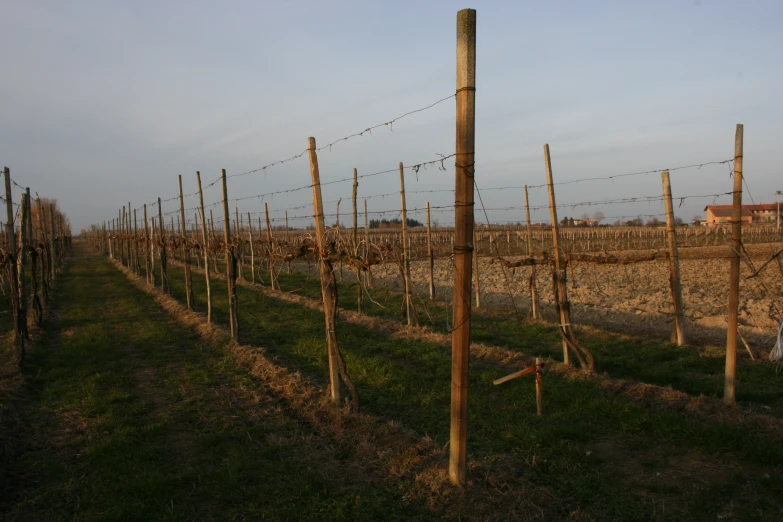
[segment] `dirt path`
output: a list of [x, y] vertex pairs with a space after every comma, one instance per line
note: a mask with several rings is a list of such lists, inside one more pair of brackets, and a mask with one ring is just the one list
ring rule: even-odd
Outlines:
[[137, 290], [108, 261], [80, 250], [61, 280], [54, 312], [44, 326], [46, 333], [31, 351], [18, 404], [14, 449], [3, 464], [7, 480], [0, 485], [0, 520], [246, 520], [430, 519], [433, 515], [427, 508], [404, 501], [399, 491], [361, 469], [356, 456], [291, 413], [285, 401], [215, 348], [206, 345], [198, 334], [172, 321], [150, 297]]

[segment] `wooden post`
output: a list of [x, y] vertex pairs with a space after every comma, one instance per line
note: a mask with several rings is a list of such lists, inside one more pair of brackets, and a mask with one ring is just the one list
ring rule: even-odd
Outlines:
[[[370, 246], [369, 227], [368, 214], [367, 203], [367, 199], [364, 199], [364, 210], [365, 232], [365, 259], [368, 259], [370, 254]], [[368, 288], [372, 288], [373, 284], [371, 266], [368, 264], [366, 272], [366, 283]]]
[[158, 199], [158, 208], [159, 214], [158, 218], [159, 232], [159, 250], [161, 270], [161, 289], [163, 293], [170, 294], [170, 288], [167, 276], [167, 252], [165, 238], [165, 224], [163, 219], [161, 201], [160, 196]]
[[199, 208], [201, 223], [201, 230], [202, 248], [204, 259], [204, 267], [206, 288], [207, 300], [207, 319], [208, 323], [212, 323], [212, 305], [210, 279], [209, 256], [209, 249], [210, 245], [208, 240], [207, 223], [205, 217], [203, 194], [200, 172], [196, 171], [199, 195]]
[[236, 250], [235, 255], [237, 259], [238, 275], [238, 279], [244, 279], [243, 258], [243, 251], [241, 239], [241, 222], [239, 218], [238, 207], [235, 207], [235, 218], [234, 222], [235, 228], [236, 246]]
[[[37, 194], [38, 224], [41, 234], [42, 257], [41, 270], [41, 287], [44, 304], [48, 303], [50, 298], [49, 291], [49, 276], [50, 272], [49, 267], [51, 260], [49, 253], [49, 242], [47, 236], [45, 225], [44, 211], [44, 207], [40, 199]], [[109, 248], [111, 253], [111, 238], [110, 236]]]
[[735, 137], [734, 172], [732, 227], [730, 262], [730, 277], [729, 284], [727, 344], [726, 356], [724, 394], [723, 403], [729, 405], [735, 404], [736, 366], [736, 358], [740, 277], [740, 257], [742, 233], [742, 186], [743, 164], [743, 125], [737, 123]]
[[328, 358], [329, 362], [330, 392], [332, 401], [339, 404], [341, 400], [341, 392], [339, 384], [339, 363], [338, 359], [335, 316], [336, 300], [336, 283], [333, 268], [325, 255], [325, 224], [315, 138], [311, 137], [307, 139], [313, 192], [314, 217], [316, 229], [316, 245], [317, 251], [316, 256], [318, 260], [325, 317]]
[[7, 249], [10, 255], [7, 271], [10, 285], [11, 303], [14, 332], [14, 344], [16, 353], [17, 363], [21, 365], [25, 354], [25, 345], [26, 317], [22, 315], [20, 287], [18, 275], [18, 267], [17, 248], [14, 221], [14, 212], [12, 198], [10, 169], [5, 166], [4, 173], [6, 194], [5, 195], [7, 215], [6, 230]]
[[478, 242], [474, 228], [473, 239], [473, 254], [474, 276], [474, 281], [475, 307], [480, 309], [481, 303], [481, 292], [479, 271], [478, 250]]
[[[557, 212], [554, 188], [553, 184], [551, 162], [548, 144], [544, 144], [544, 151], [550, 207], [550, 215], [552, 227], [553, 243], [555, 266], [555, 284], [558, 290], [558, 295], [556, 301], [556, 305], [559, 311], [558, 315], [559, 327], [563, 331], [568, 323], [563, 302], [567, 294], [563, 293], [567, 289], [564, 276], [564, 262], [560, 245], [559, 225], [557, 218]], [[564, 337], [562, 341], [563, 353], [563, 364], [570, 365], [568, 345]]]
[[667, 231], [669, 251], [670, 281], [675, 317], [673, 339], [677, 343], [677, 347], [686, 345], [684, 330], [684, 320], [685, 322], [681, 285], [676, 229], [674, 216], [669, 171], [661, 172], [663, 188], [663, 193], [667, 226]]
[[51, 281], [56, 279], [56, 269], [58, 262], [56, 257], [57, 253], [55, 246], [56, 238], [56, 233], [54, 223], [54, 204], [50, 202], [49, 204], [50, 238], [50, 256], [51, 260], [50, 267], [51, 272], [50, 277]]
[[[358, 217], [357, 204], [358, 182], [358, 172], [356, 168], [353, 169], [354, 178], [352, 190], [352, 200], [353, 218], [351, 250], [351, 257], [355, 257], [359, 255], [358, 248]], [[355, 270], [357, 285], [357, 310], [360, 314], [362, 310], [362, 289], [361, 272], [358, 266], [355, 266]]]
[[450, 452], [449, 473], [452, 483], [460, 485], [466, 482], [466, 455], [469, 353], [471, 334], [470, 328], [473, 233], [474, 216], [473, 211], [474, 188], [475, 104], [476, 24], [476, 10], [464, 9], [457, 13], [456, 155], [455, 162], [455, 228], [453, 252], [454, 262], [452, 353]]
[[154, 275], [152, 271], [152, 256], [150, 230], [149, 228], [146, 202], [143, 206], [144, 232], [145, 248], [145, 265], [146, 281], [148, 285], [154, 285]]
[[140, 266], [138, 260], [139, 249], [138, 234], [138, 230], [137, 209], [133, 208], [134, 228], [133, 238], [134, 256], [134, 261], [133, 265], [134, 267], [134, 271], [138, 276], [140, 273]]
[[27, 265], [28, 253], [28, 237], [27, 232], [29, 205], [25, 192], [21, 196], [20, 221], [19, 233], [20, 237], [20, 250], [19, 261], [17, 265], [17, 271], [14, 275], [18, 278], [19, 292], [19, 311], [22, 330], [25, 340], [29, 340], [30, 338], [27, 326], [27, 299], [26, 290], [24, 282], [25, 276], [25, 266]]
[[256, 280], [255, 275], [255, 265], [254, 248], [252, 232], [252, 223], [250, 215], [250, 212], [247, 213], [248, 231], [249, 243], [250, 247], [251, 263], [251, 278], [254, 284]]
[[276, 285], [276, 279], [274, 267], [273, 250], [273, 240], [270, 220], [269, 218], [268, 205], [265, 201], [264, 205], [268, 248], [269, 265], [270, 275], [270, 284], [273, 290], [278, 289], [279, 291], [279, 284]]
[[[541, 314], [537, 290], [536, 265], [532, 263], [529, 284], [531, 303], [531, 315], [533, 319], [541, 319]], [[526, 214], [526, 220], [527, 252], [529, 257], [533, 257], [532, 244], [532, 229], [529, 205], [527, 185], [525, 185], [524, 190]]]
[[194, 301], [190, 261], [190, 249], [187, 243], [187, 237], [185, 216], [183, 190], [182, 187], [182, 175], [178, 175], [178, 180], [179, 184], [180, 214], [181, 230], [183, 245], [183, 259], [185, 276], [186, 296], [186, 305], [188, 310], [192, 310]]
[[224, 239], [226, 251], [227, 281], [229, 304], [230, 336], [234, 339], [238, 339], [238, 307], [236, 289], [236, 282], [237, 274], [236, 259], [232, 245], [230, 229], [230, 217], [228, 205], [226, 170], [222, 168], [222, 184], [223, 200], [224, 222]]
[[31, 297], [31, 305], [35, 313], [35, 318], [36, 324], [40, 325], [42, 319], [43, 311], [41, 299], [39, 296], [38, 283], [38, 250], [33, 232], [32, 217], [32, 203], [30, 190], [29, 187], [25, 190], [27, 218], [26, 216], [27, 234], [30, 240], [30, 254], [31, 266], [30, 275]]
[[426, 201], [426, 216], [427, 238], [427, 250], [429, 270], [429, 290], [430, 300], [435, 300], [434, 270], [434, 256], [432, 246], [432, 242], [430, 212], [430, 202]]
[[406, 198], [405, 194], [404, 171], [403, 162], [399, 163], [401, 205], [402, 221], [402, 255], [403, 271], [404, 289], [405, 293], [404, 300], [408, 327], [417, 323], [415, 316], [415, 311], [413, 310], [412, 285], [410, 273], [410, 255], [408, 242]]

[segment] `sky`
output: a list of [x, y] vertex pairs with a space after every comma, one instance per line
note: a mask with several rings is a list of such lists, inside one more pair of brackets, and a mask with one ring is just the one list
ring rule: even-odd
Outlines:
[[[2, 0], [0, 4], [0, 163], [10, 168], [14, 181], [58, 202], [76, 231], [113, 218], [124, 204], [157, 215], [157, 199], [177, 196], [180, 173], [186, 195], [196, 191], [196, 170], [208, 186], [226, 169], [229, 195], [232, 212], [251, 213], [254, 226], [266, 202], [277, 225], [288, 208], [291, 227], [312, 222], [311, 190], [269, 194], [311, 184], [307, 155], [249, 174], [236, 176], [302, 153], [310, 136], [321, 146], [453, 95], [455, 90], [457, 10], [467, 7], [477, 9], [476, 145], [477, 223], [524, 221], [523, 185], [545, 184], [543, 145], [549, 143], [555, 183], [733, 159], [735, 125], [744, 123], [744, 175], [754, 203], [771, 203], [783, 185], [779, 154], [783, 137], [783, 1], [535, 2], [367, 1], [347, 2], [62, 1]], [[359, 206], [366, 198], [371, 218], [399, 216], [399, 162], [409, 167], [454, 153], [455, 103], [453, 98], [318, 153], [322, 183], [385, 171], [391, 172], [359, 179]], [[662, 201], [594, 204], [599, 201], [660, 196], [660, 173], [557, 185], [557, 204], [594, 203], [558, 208], [559, 217], [603, 213], [607, 222], [663, 213]], [[430, 200], [438, 225], [453, 223], [454, 164], [448, 160], [405, 172], [409, 217], [422, 220], [425, 203]], [[731, 192], [730, 163], [671, 171], [676, 216], [689, 221], [708, 204], [730, 204], [730, 196], [679, 198]], [[333, 214], [341, 197], [340, 223], [350, 224], [351, 181], [323, 185], [326, 214]], [[549, 220], [546, 188], [530, 189], [533, 222]], [[220, 202], [220, 183], [204, 191], [205, 204]], [[168, 222], [180, 203], [172, 199], [162, 205]], [[191, 221], [197, 197], [184, 201]], [[222, 206], [211, 207], [217, 221]]]

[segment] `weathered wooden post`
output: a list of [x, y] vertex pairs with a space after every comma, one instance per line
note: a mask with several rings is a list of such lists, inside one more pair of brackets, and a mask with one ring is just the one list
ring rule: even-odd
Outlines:
[[328, 358], [329, 362], [330, 394], [332, 401], [339, 404], [341, 400], [340, 379], [346, 384], [353, 398], [354, 408], [358, 408], [358, 397], [355, 389], [347, 374], [344, 362], [340, 354], [336, 334], [336, 321], [337, 293], [334, 269], [325, 250], [325, 224], [315, 138], [311, 137], [307, 139], [313, 194], [314, 219], [316, 228], [316, 256], [318, 260], [325, 320]]
[[[534, 262], [531, 266], [531, 273], [529, 281], [529, 286], [531, 302], [531, 315], [533, 319], [539, 319], [542, 317], [540, 309], [537, 288], [536, 266]], [[525, 185], [524, 190], [526, 214], [526, 226], [527, 252], [529, 257], [533, 258], [532, 241], [532, 229], [529, 205], [527, 185]]]
[[408, 246], [407, 217], [404, 177], [404, 170], [403, 163], [400, 161], [399, 166], [402, 225], [402, 254], [404, 289], [405, 293], [404, 300], [408, 327], [417, 323], [413, 308], [412, 291], [412, 285], [410, 273], [410, 254]]
[[150, 226], [148, 222], [147, 207], [146, 202], [143, 206], [144, 234], [145, 248], [145, 267], [146, 281], [147, 285], [154, 286], [154, 274], [152, 271], [152, 256]]
[[456, 108], [455, 211], [453, 307], [451, 409], [449, 474], [452, 483], [460, 485], [466, 482], [466, 450], [469, 353], [471, 334], [471, 293], [474, 210], [475, 102], [476, 26], [476, 10], [464, 9], [457, 13], [457, 75]]
[[190, 248], [187, 242], [187, 236], [183, 194], [182, 183], [182, 175], [178, 175], [179, 196], [180, 204], [180, 223], [183, 246], [182, 247], [185, 278], [186, 294], [186, 305], [188, 310], [192, 310], [194, 301], [192, 283], [190, 260]]
[[[364, 252], [365, 259], [369, 259], [370, 251], [369, 223], [368, 218], [367, 199], [364, 199], [364, 211], [365, 233], [365, 254]], [[373, 284], [371, 267], [368, 263], [366, 273], [366, 283], [368, 288], [372, 288]]]
[[248, 237], [250, 249], [251, 263], [251, 278], [254, 284], [256, 280], [255, 275], [255, 259], [254, 252], [255, 252], [253, 240], [252, 229], [252, 224], [250, 212], [247, 213], [248, 231]]
[[536, 393], [537, 415], [542, 417], [542, 386], [541, 361], [539, 357], [535, 357], [535, 377]]
[[56, 279], [56, 269], [59, 262], [57, 258], [56, 241], [56, 232], [54, 224], [54, 205], [51, 201], [49, 204], [49, 208], [50, 250], [50, 255], [51, 259], [50, 268], [51, 272], [50, 277], [51, 281]]
[[672, 294], [675, 321], [674, 324], [673, 339], [679, 347], [686, 345], [684, 330], [685, 321], [681, 285], [677, 240], [677, 235], [673, 210], [672, 197], [669, 172], [665, 171], [661, 173], [662, 179], [664, 202], [667, 225], [667, 232], [669, 252], [670, 278], [670, 286]]
[[165, 223], [163, 219], [161, 201], [160, 196], [158, 199], [158, 208], [159, 214], [158, 218], [159, 232], [159, 251], [161, 270], [161, 289], [163, 293], [170, 294], [170, 288], [167, 276], [167, 254], [165, 230]]
[[26, 220], [27, 228], [27, 235], [30, 240], [30, 254], [31, 266], [30, 275], [31, 297], [31, 306], [34, 311], [36, 324], [40, 325], [43, 314], [43, 308], [41, 298], [39, 297], [38, 280], [38, 264], [39, 260], [38, 250], [33, 232], [32, 219], [32, 203], [30, 190], [28, 186], [25, 191], [27, 216]]
[[[550, 206], [550, 213], [552, 229], [553, 243], [555, 266], [555, 280], [554, 284], [557, 290], [557, 296], [555, 296], [555, 302], [558, 312], [559, 329], [564, 330], [568, 322], [566, 318], [566, 312], [563, 304], [566, 294], [563, 294], [564, 288], [567, 288], [564, 280], [565, 270], [560, 241], [559, 225], [557, 217], [555, 194], [553, 185], [551, 164], [548, 143], [544, 147], [545, 160], [547, 176], [547, 184]], [[564, 335], [562, 340], [563, 356], [563, 364], [570, 365], [568, 345]]]
[[280, 290], [279, 285], [276, 281], [276, 276], [274, 266], [274, 254], [273, 239], [268, 209], [268, 205], [265, 201], [264, 206], [267, 236], [268, 250], [269, 263], [270, 277], [270, 284], [273, 290]]
[[133, 208], [134, 229], [133, 236], [134, 258], [134, 273], [140, 276], [140, 265], [138, 260], [139, 256], [139, 247], [138, 228], [137, 209]]
[[222, 168], [222, 184], [223, 200], [224, 222], [224, 239], [226, 251], [226, 257], [227, 281], [229, 304], [230, 336], [234, 339], [238, 339], [238, 306], [236, 288], [237, 269], [236, 264], [236, 258], [232, 244], [230, 229], [230, 215], [228, 205], [226, 170]]
[[22, 315], [20, 286], [18, 275], [18, 261], [16, 237], [14, 223], [14, 213], [11, 186], [10, 168], [5, 167], [4, 172], [6, 193], [5, 198], [7, 214], [6, 231], [7, 248], [10, 254], [7, 270], [10, 287], [12, 315], [14, 328], [14, 341], [17, 363], [21, 365], [23, 361], [25, 353], [26, 323], [26, 316]]
[[724, 393], [723, 403], [729, 405], [735, 404], [736, 366], [736, 355], [738, 324], [738, 316], [740, 277], [740, 258], [742, 234], [742, 186], [743, 164], [743, 134], [744, 128], [742, 124], [737, 124], [735, 138], [734, 172], [732, 224], [730, 263], [730, 278], [729, 283], [727, 343], [726, 356]]
[[204, 258], [204, 266], [207, 301], [207, 319], [208, 323], [212, 323], [212, 305], [210, 281], [209, 254], [209, 249], [210, 245], [208, 240], [207, 223], [205, 217], [203, 194], [200, 173], [198, 170], [196, 173], [197, 177], [199, 197], [199, 208], [201, 223], [201, 228], [202, 250]]
[[475, 230], [474, 228], [473, 239], [473, 254], [474, 276], [474, 283], [475, 305], [476, 308], [480, 308], [481, 304], [481, 298], [480, 275], [478, 256], [478, 242]]
[[432, 242], [430, 212], [430, 202], [426, 201], [426, 216], [427, 238], [427, 251], [429, 270], [429, 290], [430, 300], [435, 300], [434, 270], [434, 255], [432, 246]]
[[[353, 170], [354, 177], [352, 189], [352, 206], [353, 214], [351, 252], [351, 259], [359, 255], [358, 248], [358, 217], [357, 204], [358, 182], [358, 172], [355, 167]], [[362, 310], [362, 292], [361, 269], [356, 265], [354, 265], [357, 284], [357, 310], [360, 314]]]

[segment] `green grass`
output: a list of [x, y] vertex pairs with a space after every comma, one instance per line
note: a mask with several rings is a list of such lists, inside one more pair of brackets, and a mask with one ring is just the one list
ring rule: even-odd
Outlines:
[[[677, 347], [670, 343], [646, 340], [601, 332], [594, 329], [586, 328], [581, 331], [580, 340], [595, 356], [597, 371], [618, 378], [624, 378], [673, 388], [695, 396], [721, 397], [723, 392], [725, 359], [723, 347]], [[516, 351], [562, 360], [562, 351], [559, 332], [550, 324], [519, 322], [513, 311], [483, 309], [473, 309], [471, 327], [473, 341], [505, 347]], [[771, 412], [783, 417], [783, 381], [777, 373], [775, 366], [765, 361], [750, 361], [741, 354], [738, 360], [737, 400], [744, 405], [761, 405], [771, 408]], [[381, 308], [364, 299], [363, 311], [366, 315], [403, 321], [401, 293], [378, 286], [370, 291], [372, 297], [386, 308]], [[448, 333], [451, 322], [451, 311], [447, 303], [416, 301], [422, 323], [442, 333]], [[320, 299], [320, 284], [316, 273], [309, 277], [300, 273], [287, 274], [284, 270], [279, 279], [282, 288], [313, 299]], [[356, 310], [356, 284], [347, 282], [340, 284], [339, 305], [345, 309]], [[268, 282], [268, 273], [257, 271], [256, 275]], [[433, 323], [424, 313], [425, 304]], [[244, 274], [249, 281], [249, 269]]]
[[[783, 500], [783, 447], [779, 438], [767, 438], [734, 426], [701, 421], [659, 408], [647, 408], [600, 389], [593, 381], [565, 378], [549, 373], [545, 378], [545, 417], [536, 417], [533, 380], [520, 380], [495, 388], [491, 382], [509, 371], [490, 364], [474, 363], [471, 368], [468, 436], [469, 458], [485, 461], [509, 455], [537, 465], [524, 469], [532, 482], [548, 489], [561, 505], [558, 517], [575, 508], [598, 519], [648, 519], [652, 512], [648, 502], [663, 499], [679, 505], [673, 516], [690, 520], [713, 520], [730, 505], [743, 517], [777, 519]], [[436, 344], [386, 337], [349, 324], [339, 323], [338, 337], [349, 371], [359, 391], [364, 412], [398, 422], [443, 445], [448, 441], [450, 366], [449, 351]], [[240, 340], [264, 347], [284, 365], [295, 368], [325, 384], [327, 365], [321, 313], [238, 287]], [[533, 355], [555, 355], [559, 349], [556, 333], [548, 326], [532, 325], [513, 336], [515, 326], [488, 315], [477, 318], [477, 339], [503, 344]], [[213, 280], [214, 316], [218, 323], [226, 324], [227, 303], [225, 282]], [[706, 483], [702, 468], [686, 469], [683, 463], [701, 459], [736, 470], [734, 476], [707, 472]], [[613, 447], [633, 449], [622, 459], [601, 457], [591, 448], [608, 443]], [[184, 301], [183, 270], [169, 269], [173, 297]], [[661, 463], [646, 476], [638, 473], [624, 474], [620, 468], [632, 465], [636, 461]], [[384, 299], [388, 309], [372, 313], [393, 316], [400, 296], [378, 289], [377, 296]], [[197, 310], [205, 310], [203, 275], [193, 278]], [[301, 275], [281, 278], [284, 289], [303, 285]], [[317, 298], [318, 292], [310, 282], [301, 293]], [[342, 304], [347, 307], [354, 293], [342, 289]], [[620, 339], [614, 341], [629, 349], [634, 345], [630, 340]], [[607, 354], [618, 345], [605, 347]], [[494, 322], [494, 336], [488, 332]], [[597, 344], [600, 336], [588, 341]]]
[[362, 477], [332, 473], [346, 456], [329, 446], [338, 446], [292, 414], [262, 383], [238, 368], [221, 351], [205, 346], [197, 335], [173, 322], [147, 295], [140, 292], [103, 258], [81, 256], [74, 260], [59, 281], [54, 317], [45, 322], [45, 334], [28, 356], [22, 400], [17, 412], [23, 430], [21, 446], [4, 468], [10, 480], [0, 492], [0, 520], [425, 520], [434, 516], [427, 508], [403, 500], [397, 487], [362, 482]]

